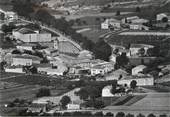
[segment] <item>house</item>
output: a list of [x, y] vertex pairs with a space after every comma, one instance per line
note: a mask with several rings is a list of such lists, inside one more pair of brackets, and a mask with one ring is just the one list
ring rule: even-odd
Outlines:
[[150, 22], [146, 19], [139, 18], [141, 19], [132, 19], [131, 22], [133, 24], [142, 24]]
[[29, 106], [27, 112], [35, 113], [39, 113], [46, 112], [46, 106], [48, 105], [44, 104], [37, 104], [33, 103], [35, 104], [31, 104], [30, 108]]
[[74, 67], [75, 66], [69, 68], [69, 74], [80, 75], [89, 75], [90, 73], [90, 69], [88, 68], [82, 68], [78, 66]]
[[137, 75], [141, 73], [142, 71], [143, 73], [143, 70], [147, 68], [145, 65], [139, 65], [137, 66], [132, 69], [132, 75]]
[[161, 13], [156, 15], [156, 20], [158, 21], [162, 21], [163, 18], [167, 18], [169, 22], [170, 20], [170, 14], [168, 13]]
[[131, 24], [129, 24], [129, 28], [132, 30], [149, 30], [149, 27], [142, 25], [144, 24], [133, 23]]
[[36, 44], [24, 43], [26, 44], [17, 45], [16, 48], [22, 50], [27, 50], [31, 51], [35, 49], [37, 45]]
[[127, 23], [131, 23], [133, 21], [131, 20], [136, 20], [140, 18], [137, 16], [130, 16], [132, 17], [127, 17], [122, 19], [121, 21], [123, 24]]
[[27, 66], [34, 64], [41, 64], [39, 63], [43, 60], [42, 59], [36, 56], [25, 54], [21, 55], [13, 55], [12, 58], [12, 66], [16, 66], [20, 65], [22, 66], [29, 65]]
[[15, 67], [11, 66], [9, 67], [5, 67], [5, 72], [16, 73], [26, 73], [24, 72], [22, 67]]
[[45, 48], [47, 49], [43, 49], [43, 51], [46, 55], [53, 56], [57, 56], [59, 54], [58, 50], [57, 50], [53, 48]]
[[12, 36], [13, 34], [14, 38], [18, 39], [24, 42], [50, 42], [52, 40], [51, 33], [42, 32], [38, 32], [30, 29], [28, 28], [20, 28], [22, 29], [17, 29], [12, 31]]
[[109, 29], [111, 27], [116, 29], [120, 29], [121, 27], [121, 21], [117, 20], [112, 18], [113, 19], [107, 19], [102, 23], [101, 24], [101, 29]]
[[147, 50], [151, 48], [154, 48], [154, 46], [145, 44], [131, 44], [130, 49], [130, 55], [133, 56], [138, 56], [139, 55], [139, 51], [140, 49], [144, 49], [145, 52], [144, 53], [145, 56], [147, 54]]
[[145, 75], [141, 76], [130, 76], [120, 80], [118, 80], [118, 84], [123, 85], [127, 84], [125, 85], [130, 86], [130, 84], [134, 79], [137, 83], [137, 86], [150, 86], [154, 85], [154, 78], [152, 76], [148, 76]]
[[80, 108], [80, 104], [76, 103], [77, 102], [74, 102], [70, 103], [66, 105], [68, 111], [69, 110], [79, 110]]
[[93, 76], [98, 75], [98, 74], [102, 75], [106, 74], [105, 73], [104, 67], [99, 66], [95, 66], [90, 69], [92, 77]]
[[37, 68], [38, 72], [42, 74], [55, 75], [64, 75], [64, 71], [65, 73], [67, 71], [67, 67], [63, 65], [58, 65], [60, 66], [55, 66], [57, 67], [53, 68], [49, 66], [41, 66]]
[[104, 63], [93, 64], [95, 65], [90, 68], [91, 74], [92, 76], [100, 74], [100, 75], [104, 75], [106, 73], [113, 71], [115, 67], [115, 63], [113, 62], [102, 62]]
[[102, 97], [114, 97], [114, 96], [111, 92], [112, 86], [111, 85], [109, 86], [105, 86], [102, 90]]
[[113, 71], [113, 72], [106, 75], [105, 74], [105, 79], [106, 81], [113, 80], [118, 80], [124, 78], [128, 76], [128, 73], [125, 71], [121, 69], [117, 69], [119, 70]]
[[143, 57], [135, 56], [131, 56], [127, 58], [129, 58], [129, 63], [134, 66], [140, 65], [143, 64], [148, 64], [153, 63], [156, 59], [158, 57]]
[[14, 12], [10, 11], [6, 11], [8, 12], [5, 12], [5, 18], [10, 21], [17, 20], [18, 19], [18, 15]]

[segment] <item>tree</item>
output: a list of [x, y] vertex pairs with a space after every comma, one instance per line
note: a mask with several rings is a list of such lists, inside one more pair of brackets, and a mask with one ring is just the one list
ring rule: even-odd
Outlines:
[[130, 84], [130, 86], [133, 90], [134, 89], [137, 87], [137, 83], [136, 80], [132, 80]]
[[38, 72], [37, 68], [34, 66], [30, 68], [30, 72], [33, 74], [37, 74]]
[[3, 24], [1, 27], [2, 31], [5, 33], [12, 32], [13, 29], [17, 27], [13, 24], [11, 22], [9, 25]]
[[157, 117], [155, 115], [151, 113], [152, 114], [150, 114], [146, 117]]
[[118, 91], [116, 89], [117, 85], [117, 81], [114, 85], [113, 83], [112, 86], [111, 93], [114, 94]]
[[126, 53], [122, 53], [122, 55], [118, 56], [116, 59], [116, 64], [118, 68], [121, 67], [123, 67], [128, 64], [129, 60], [127, 56], [126, 57]]
[[95, 45], [93, 48], [93, 52], [95, 56], [96, 59], [100, 59], [103, 60], [108, 61], [110, 56], [111, 56], [112, 50], [112, 49], [108, 43], [107, 43], [102, 39], [100, 39]]
[[163, 23], [167, 23], [168, 22], [168, 18], [167, 17], [163, 17], [162, 20]]
[[136, 7], [136, 12], [141, 12], [141, 11], [140, 7]]
[[46, 88], [40, 88], [37, 94], [36, 93], [36, 97], [37, 97], [50, 96], [51, 94], [50, 89]]
[[75, 93], [79, 96], [81, 97], [79, 98], [85, 100], [88, 99], [89, 95], [87, 90], [85, 88], [81, 88], [78, 92]]
[[18, 50], [14, 50], [13, 49], [12, 54], [23, 54]]
[[104, 115], [107, 117], [113, 117], [115, 115], [113, 114], [114, 113], [108, 112]]
[[101, 111], [102, 112], [97, 112], [93, 115], [96, 117], [102, 117], [103, 116], [103, 112]]
[[118, 112], [116, 115], [116, 117], [125, 117], [125, 114], [122, 112]]
[[146, 49], [142, 48], [138, 50], [138, 54], [141, 56], [144, 56], [145, 54], [145, 50]]
[[145, 115], [144, 115], [140, 113], [140, 114], [137, 115], [137, 117], [145, 117]]
[[71, 101], [70, 97], [68, 96], [63, 96], [60, 101], [62, 108], [66, 108], [66, 105], [70, 103]]
[[134, 117], [134, 115], [129, 113], [125, 116], [128, 117]]
[[165, 114], [163, 114], [158, 117], [167, 117], [167, 115]]
[[120, 15], [120, 11], [116, 11], [116, 16], [119, 16]]

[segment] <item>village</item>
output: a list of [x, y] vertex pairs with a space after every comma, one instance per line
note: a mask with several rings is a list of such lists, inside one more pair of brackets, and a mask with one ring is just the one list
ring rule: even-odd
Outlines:
[[[152, 22], [136, 15], [130, 16], [125, 16], [123, 15], [118, 19], [110, 17], [99, 21], [97, 29], [98, 31], [102, 31], [102, 34], [97, 38], [102, 39], [98, 46], [96, 41], [96, 47], [102, 50], [95, 49], [91, 50], [82, 46], [83, 44], [74, 40], [72, 36], [42, 22], [44, 21], [31, 20], [23, 16], [19, 16], [16, 12], [0, 10], [0, 28], [1, 49], [0, 47], [1, 77], [0, 92], [3, 96], [0, 102], [1, 106], [5, 109], [12, 108], [16, 108], [21, 109], [20, 114], [22, 116], [45, 116], [49, 115], [58, 116], [70, 116], [76, 114], [95, 116], [103, 114], [107, 116], [112, 116], [112, 111], [117, 113], [121, 112], [121, 109], [124, 109], [126, 114], [131, 113], [137, 116], [140, 109], [146, 115], [153, 113], [157, 116], [163, 114], [170, 114], [168, 109], [169, 105], [165, 103], [169, 100], [170, 95], [168, 93], [170, 90], [169, 86], [170, 78], [170, 62], [169, 64], [170, 52], [168, 46], [170, 46], [170, 13], [166, 12], [158, 13]], [[89, 31], [92, 32], [93, 28], [85, 27], [85, 28], [76, 30], [77, 35], [84, 34]], [[9, 96], [14, 88], [17, 94]], [[107, 48], [110, 52], [107, 59], [103, 53], [108, 53]], [[166, 102], [164, 103], [158, 101], [163, 94], [162, 100]], [[121, 15], [120, 12], [116, 12], [116, 16]], [[24, 92], [22, 96], [20, 96], [20, 92]], [[152, 106], [145, 106], [148, 105], [152, 103]], [[141, 105], [145, 103], [146, 105]]]

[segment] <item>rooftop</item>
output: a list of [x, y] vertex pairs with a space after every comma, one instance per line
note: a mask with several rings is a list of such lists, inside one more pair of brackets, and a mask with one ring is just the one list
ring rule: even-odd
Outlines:
[[146, 44], [131, 44], [130, 48], [143, 48], [148, 47], [149, 48], [153, 48], [154, 46]]
[[17, 31], [23, 34], [26, 34], [37, 33], [32, 30], [28, 28], [20, 28], [22, 29], [18, 29], [14, 30]]
[[14, 55], [11, 57], [15, 58], [19, 58], [28, 59], [32, 59], [33, 61], [36, 60], [34, 61], [38, 60], [41, 61], [42, 59], [36, 56], [25, 54], [21, 55]]

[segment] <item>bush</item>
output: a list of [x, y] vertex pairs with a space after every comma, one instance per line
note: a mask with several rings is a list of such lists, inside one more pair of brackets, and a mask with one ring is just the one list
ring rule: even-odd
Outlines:
[[50, 89], [46, 88], [41, 88], [40, 90], [39, 88], [38, 94], [37, 92], [36, 97], [37, 97], [50, 96], [51, 94]]
[[115, 115], [113, 113], [109, 112], [107, 112], [105, 116], [108, 117], [113, 117]]
[[97, 117], [103, 116], [103, 112], [97, 112], [93, 115]]
[[137, 115], [137, 117], [145, 117], [145, 115], [144, 115], [140, 113], [140, 114]]
[[128, 117], [134, 117], [134, 115], [129, 113], [125, 116]]
[[167, 117], [167, 115], [166, 114], [162, 114], [162, 115], [159, 116], [161, 117]]
[[61, 115], [64, 116], [71, 116], [71, 113], [67, 112], [65, 112]]
[[71, 102], [71, 100], [69, 96], [63, 96], [60, 101], [61, 104], [63, 108], [66, 108], [66, 105]]
[[122, 112], [118, 112], [116, 115], [116, 117], [125, 117], [125, 114]]
[[155, 115], [151, 113], [152, 114], [150, 114], [146, 117], [157, 117]]

